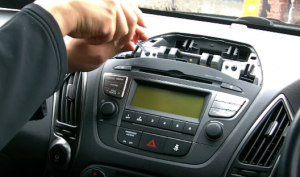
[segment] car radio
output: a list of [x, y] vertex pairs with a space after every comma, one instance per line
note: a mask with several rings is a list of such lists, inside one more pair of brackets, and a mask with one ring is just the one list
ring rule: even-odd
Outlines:
[[[100, 140], [106, 145], [123, 151], [145, 156], [153, 157], [171, 161], [192, 164], [199, 164], [205, 162], [213, 155], [226, 139], [237, 124], [246, 110], [260, 90], [260, 86], [254, 83], [245, 82], [243, 79], [238, 79], [225, 72], [222, 72], [223, 65], [217, 67], [221, 70], [209, 67], [200, 64], [200, 59], [198, 65], [175, 60], [153, 57], [158, 55], [152, 53], [159, 52], [161, 48], [149, 47], [150, 44], [144, 44], [150, 52], [149, 57], [144, 57], [140, 58], [132, 57], [108, 60], [102, 68], [100, 78], [100, 86], [98, 92], [97, 116], [98, 124], [98, 132]], [[195, 156], [200, 158], [191, 158]], [[178, 49], [175, 53], [179, 53]]]

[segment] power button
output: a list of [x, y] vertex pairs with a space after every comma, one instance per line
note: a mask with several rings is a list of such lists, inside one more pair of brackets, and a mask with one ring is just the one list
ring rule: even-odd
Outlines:
[[68, 156], [67, 152], [59, 145], [55, 145], [55, 146], [51, 148], [50, 153], [49, 151], [50, 159], [51, 163], [56, 167], [60, 167], [64, 165], [67, 160]]

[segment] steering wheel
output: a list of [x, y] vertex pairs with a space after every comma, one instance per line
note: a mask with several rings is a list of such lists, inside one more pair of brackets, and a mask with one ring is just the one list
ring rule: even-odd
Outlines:
[[299, 109], [290, 127], [286, 136], [285, 142], [283, 146], [283, 150], [282, 151], [278, 169], [279, 177], [299, 177], [300, 175], [300, 124], [300, 109]]

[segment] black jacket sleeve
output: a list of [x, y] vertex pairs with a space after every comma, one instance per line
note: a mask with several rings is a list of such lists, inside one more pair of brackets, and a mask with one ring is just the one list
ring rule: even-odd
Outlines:
[[41, 104], [46, 99], [59, 89], [63, 82], [64, 77], [67, 71], [67, 54], [62, 34], [58, 25], [53, 16], [41, 7], [35, 4], [30, 4], [17, 13], [14, 17], [0, 28], [0, 151], [30, 119]]

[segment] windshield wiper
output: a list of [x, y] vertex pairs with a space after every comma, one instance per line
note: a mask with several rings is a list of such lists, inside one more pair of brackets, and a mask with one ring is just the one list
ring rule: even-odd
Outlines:
[[289, 24], [282, 21], [278, 19], [272, 18], [262, 17], [248, 16], [246, 17], [241, 17], [236, 19], [237, 22], [242, 21], [240, 22], [245, 22], [263, 25], [274, 26], [274, 24], [276, 24], [289, 25]]
[[212, 14], [207, 14], [191, 12], [175, 12], [189, 15], [197, 16], [214, 18], [215, 19], [224, 19], [232, 21], [234, 23], [239, 23], [247, 25], [259, 25], [271, 27], [275, 27], [289, 29], [295, 30], [299, 31], [299, 26], [296, 26], [292, 24], [286, 23], [285, 22], [278, 19], [265, 17], [248, 16], [246, 17], [238, 17], [220, 15]]
[[[264, 17], [251, 17], [247, 19], [244, 19], [248, 17], [242, 17], [238, 18], [233, 16], [218, 15], [214, 14], [210, 14], [191, 12], [169, 11], [156, 10], [154, 9], [141, 8], [141, 10], [145, 13], [150, 13], [150, 14], [166, 16], [174, 17], [178, 18], [195, 20], [200, 21], [217, 23], [231, 25], [235, 23], [245, 25], [249, 28], [257, 29], [275, 32], [300, 36], [300, 26], [287, 23], [284, 22], [277, 19], [268, 18]], [[260, 18], [259, 20], [255, 18]]]
[[270, 20], [264, 17], [258, 17], [248, 16], [246, 17], [240, 17], [235, 20], [237, 22], [241, 22], [245, 23], [256, 24], [270, 26], [274, 26], [274, 23]]

